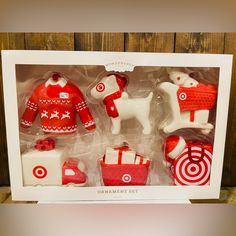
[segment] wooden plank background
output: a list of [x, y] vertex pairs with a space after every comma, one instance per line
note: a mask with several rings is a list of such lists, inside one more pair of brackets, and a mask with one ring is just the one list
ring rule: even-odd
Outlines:
[[[39, 50], [80, 50], [91, 51], [119, 51], [142, 52], [167, 52], [200, 53], [219, 53], [232, 54], [236, 55], [236, 33], [0, 33], [0, 49], [16, 49]], [[235, 101], [236, 91], [236, 67], [234, 59], [229, 112], [226, 143], [224, 164], [222, 186], [236, 186], [236, 105]], [[0, 152], [0, 186], [8, 186], [9, 182], [6, 135], [4, 113], [4, 107], [3, 98], [1, 64], [0, 66]]]

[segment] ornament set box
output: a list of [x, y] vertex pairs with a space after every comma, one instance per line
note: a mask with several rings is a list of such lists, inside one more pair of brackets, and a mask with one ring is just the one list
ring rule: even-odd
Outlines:
[[109, 201], [140, 200], [144, 201], [163, 199], [194, 199], [219, 198], [222, 172], [231, 76], [232, 55], [206, 54], [142, 53], [112, 52], [73, 52], [51, 51], [16, 51], [4, 50], [2, 54], [5, 111], [10, 177], [13, 200], [65, 201], [74, 200], [104, 200]]

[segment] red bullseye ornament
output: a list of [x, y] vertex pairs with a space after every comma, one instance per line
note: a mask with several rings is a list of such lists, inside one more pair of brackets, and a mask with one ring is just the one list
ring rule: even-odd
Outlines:
[[210, 174], [212, 158], [212, 145], [207, 143], [203, 143], [199, 141], [185, 141], [182, 137], [173, 135], [168, 137], [165, 142], [164, 146], [164, 150], [167, 164], [169, 162], [169, 168], [174, 181], [174, 185], [205, 185], [209, 184], [210, 178]]
[[192, 161], [189, 157], [189, 150], [188, 148], [184, 149], [184, 150], [181, 154], [174, 162], [174, 172], [175, 180], [174, 180], [176, 185], [204, 185], [208, 184], [210, 179], [210, 175], [211, 161], [212, 155], [210, 152], [199, 147], [200, 148], [196, 148], [192, 149], [191, 147], [191, 155], [193, 160]]

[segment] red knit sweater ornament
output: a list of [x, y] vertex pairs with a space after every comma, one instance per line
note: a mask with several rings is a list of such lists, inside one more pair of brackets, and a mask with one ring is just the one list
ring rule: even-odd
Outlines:
[[54, 73], [46, 82], [38, 86], [33, 92], [27, 103], [27, 106], [22, 116], [21, 122], [21, 126], [25, 128], [31, 127], [38, 113], [40, 116], [40, 121], [42, 130], [46, 133], [72, 133], [76, 131], [77, 128], [76, 115], [77, 112], [81, 121], [86, 129], [89, 130], [95, 129], [96, 127], [94, 120], [91, 114], [81, 91], [73, 84], [67, 81], [62, 75], [58, 73]]

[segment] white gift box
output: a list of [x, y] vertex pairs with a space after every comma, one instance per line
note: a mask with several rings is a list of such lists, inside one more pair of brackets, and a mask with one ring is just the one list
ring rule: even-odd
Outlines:
[[136, 165], [142, 164], [146, 164], [148, 159], [149, 158], [145, 158], [140, 155], [136, 154], [136, 152], [132, 150], [119, 150], [119, 148], [114, 148], [108, 147], [107, 149], [106, 147], [106, 152], [104, 160], [105, 165], [106, 164], [138, 164]]
[[139, 164], [137, 165], [142, 164], [146, 164], [149, 159], [147, 158], [145, 158], [139, 155], [136, 155], [135, 161], [134, 164]]
[[[140, 200], [145, 201], [159, 199], [196, 199], [219, 198], [221, 183], [221, 175], [223, 167], [224, 147], [226, 132], [232, 64], [232, 55], [204, 54], [145, 53], [110, 52], [44, 51], [10, 51], [4, 50], [2, 56], [4, 95], [8, 152], [11, 187], [13, 200], [30, 200], [47, 201], [58, 200], [63, 201], [74, 200], [111, 200]], [[58, 186], [60, 166], [63, 160], [62, 153], [58, 150], [40, 153], [32, 150], [21, 150], [19, 137], [21, 137], [19, 127], [20, 113], [24, 104], [17, 101], [27, 96], [24, 93], [26, 89], [33, 90], [27, 82], [32, 81], [38, 82], [40, 76], [51, 70], [55, 71], [58, 67], [70, 76], [70, 72], [85, 68], [96, 71], [87, 81], [81, 73], [71, 75], [72, 80], [83, 88], [84, 95], [91, 82], [97, 78], [98, 74], [105, 70], [110, 71], [124, 72], [134, 73], [137, 78], [133, 78], [129, 91], [132, 97], [145, 97], [151, 91], [145, 91], [145, 85], [154, 91], [154, 86], [149, 79], [156, 80], [160, 79], [148, 76], [144, 78], [141, 72], [152, 70], [156, 71], [160, 68], [202, 68], [206, 74], [208, 68], [218, 68], [217, 83], [218, 93], [215, 111], [215, 122], [212, 136], [214, 140], [210, 184], [206, 186], [170, 186], [167, 181], [160, 184], [154, 181], [159, 178], [154, 178], [153, 183], [147, 186], [112, 186], [106, 187], [99, 184], [100, 173], [96, 171], [97, 159], [102, 157], [98, 144], [92, 147], [92, 141], [88, 143], [89, 152], [80, 154], [85, 156], [85, 164], [88, 168], [88, 176], [91, 180], [86, 188]], [[161, 168], [162, 156], [160, 146], [160, 136], [156, 139], [158, 143], [152, 146], [140, 136], [140, 126], [135, 127], [136, 122], [130, 121], [130, 125], [137, 129], [132, 130], [138, 133], [136, 146], [145, 143], [144, 151], [151, 147], [159, 148], [159, 152], [155, 152], [151, 158], [158, 160], [155, 165], [158, 168], [153, 170], [152, 176], [165, 173]], [[122, 159], [122, 163], [140, 163], [140, 157], [133, 152], [127, 152]], [[106, 163], [117, 164], [117, 152], [107, 148], [106, 156], [108, 156]], [[48, 177], [35, 179], [32, 175], [35, 166], [40, 166], [34, 171], [39, 177], [45, 175], [45, 167]], [[96, 120], [103, 122], [108, 120], [104, 113], [100, 112]], [[155, 129], [151, 135], [155, 137], [159, 135], [155, 116], [153, 121]], [[142, 80], [144, 86], [139, 90], [135, 83]], [[101, 108], [97, 104], [93, 106], [95, 112]], [[153, 99], [154, 106], [157, 113], [159, 108]], [[104, 137], [108, 135], [107, 130], [102, 130]], [[52, 155], [49, 162], [45, 153]], [[128, 129], [120, 130], [125, 133], [130, 128], [126, 125]], [[82, 128], [77, 131], [83, 134]], [[112, 146], [112, 141], [106, 146]], [[37, 73], [39, 77], [32, 77]], [[103, 139], [97, 141], [102, 144]], [[104, 127], [108, 124], [104, 124], [99, 127]], [[68, 145], [67, 140], [63, 144]], [[53, 169], [53, 175], [50, 174]], [[92, 165], [91, 173], [89, 172]]]
[[[136, 155], [135, 151], [129, 150], [122, 151], [108, 147], [107, 149], [106, 147], [105, 164], [118, 164], [119, 162], [119, 158], [121, 158], [120, 163], [121, 164], [134, 164], [135, 162]], [[120, 155], [119, 153], [121, 152], [121, 157], [118, 156]]]
[[62, 185], [62, 166], [65, 160], [65, 158], [63, 158], [63, 152], [60, 150], [41, 151], [36, 150], [34, 149], [22, 154], [23, 181], [25, 186], [29, 186], [29, 185], [33, 186], [38, 185]]

